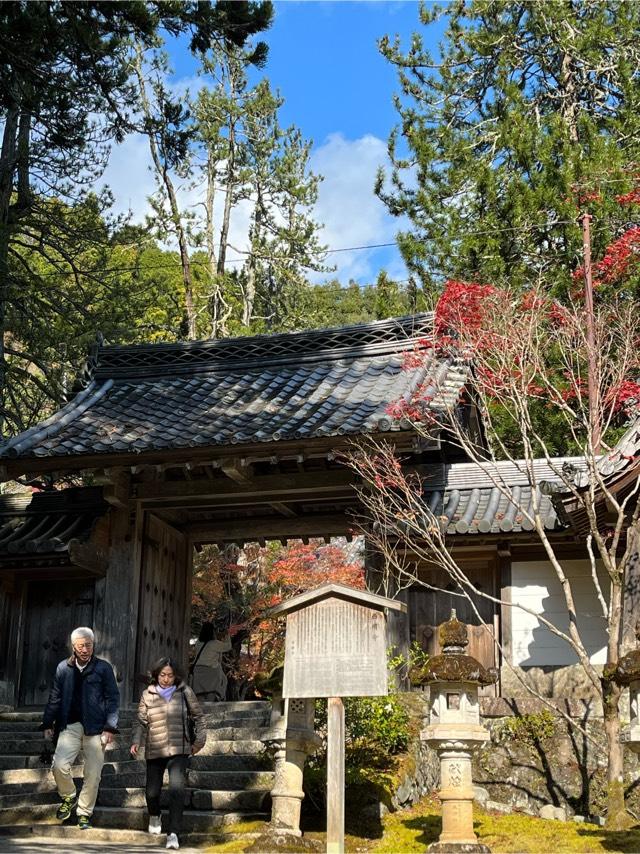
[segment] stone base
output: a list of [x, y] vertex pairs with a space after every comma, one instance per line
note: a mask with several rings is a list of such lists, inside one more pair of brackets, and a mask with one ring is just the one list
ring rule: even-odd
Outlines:
[[428, 851], [437, 854], [491, 854], [491, 849], [486, 845], [479, 842], [474, 843], [436, 842], [428, 846]]
[[272, 829], [262, 834], [253, 841], [249, 846], [244, 849], [245, 852], [253, 852], [253, 854], [271, 854], [271, 852], [320, 852], [324, 851], [324, 847], [320, 841], [309, 839], [299, 835], [278, 829]]

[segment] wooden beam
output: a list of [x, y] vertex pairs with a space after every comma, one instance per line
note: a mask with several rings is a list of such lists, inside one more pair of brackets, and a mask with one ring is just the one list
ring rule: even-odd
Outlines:
[[82, 568], [94, 575], [102, 577], [106, 574], [108, 563], [107, 555], [100, 549], [90, 543], [82, 543], [76, 540], [70, 540], [68, 549], [70, 562], [74, 565]]
[[118, 469], [105, 469], [103, 474], [95, 479], [98, 484], [103, 483], [103, 496], [106, 502], [117, 508], [124, 509], [128, 509], [130, 493], [130, 475], [129, 471], [120, 468]]
[[253, 482], [253, 467], [247, 462], [246, 458], [231, 458], [222, 460], [221, 469], [224, 474], [236, 483], [245, 484]]
[[277, 540], [281, 538], [297, 539], [302, 538], [332, 536], [346, 536], [350, 520], [343, 514], [320, 514], [315, 516], [299, 517], [287, 519], [276, 517], [260, 517], [248, 519], [193, 523], [185, 527], [185, 532], [192, 542], [247, 541], [266, 539]]
[[282, 502], [270, 502], [270, 506], [282, 515], [286, 517], [292, 518], [298, 515], [295, 510], [286, 504]]
[[[188, 461], [195, 463], [212, 461], [212, 445], [199, 448], [165, 448], [137, 454], [125, 451], [112, 454], [92, 454], [28, 457], [17, 459], [6, 458], [1, 462], [6, 468], [1, 476], [8, 480], [24, 474], [36, 474], [53, 471], [59, 477], [85, 469], [122, 466], [127, 467], [160, 464], [168, 465], [181, 464]], [[353, 440], [359, 438], [348, 436], [330, 436], [291, 440], [281, 440], [277, 442], [278, 457], [304, 455], [309, 458], [323, 456], [329, 450], [352, 450]], [[235, 457], [270, 456], [275, 450], [275, 442], [255, 442], [215, 447], [215, 452], [220, 454], [221, 460], [225, 455]], [[404, 430], [383, 435], [392, 442], [398, 453], [412, 452], [413, 430]]]
[[159, 524], [168, 528], [175, 534], [182, 538], [186, 535], [183, 527], [179, 527], [172, 522], [161, 517], [154, 513], [149, 513], [149, 518], [153, 519]]
[[286, 502], [288, 497], [319, 495], [340, 492], [351, 496], [353, 487], [358, 481], [353, 472], [343, 469], [310, 473], [281, 474], [256, 477], [250, 482], [239, 483], [224, 479], [214, 481], [207, 479], [189, 482], [185, 481], [151, 481], [132, 485], [133, 497], [146, 502], [173, 502], [172, 506], [180, 506], [180, 498], [195, 498], [213, 500], [237, 496], [255, 497], [265, 503], [269, 503], [273, 500]]

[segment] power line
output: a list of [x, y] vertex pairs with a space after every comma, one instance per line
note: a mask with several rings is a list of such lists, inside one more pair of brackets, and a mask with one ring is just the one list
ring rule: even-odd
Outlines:
[[[508, 232], [520, 232], [571, 224], [575, 225], [577, 221], [573, 220], [550, 220], [543, 223], [534, 223], [527, 225], [508, 227], [497, 227], [492, 229], [474, 230], [465, 232], [465, 236], [478, 236]], [[94, 275], [100, 273], [138, 272], [142, 270], [140, 265], [125, 267], [99, 268], [93, 270], [87, 270], [73, 269], [69, 271], [61, 271], [46, 273], [46, 277], [64, 275]], [[330, 254], [354, 251], [360, 251], [397, 246], [396, 241], [382, 243], [357, 245], [353, 246], [332, 248], [324, 250], [324, 254]], [[144, 271], [152, 271], [165, 269], [174, 270], [180, 270], [179, 264], [160, 264], [144, 266]], [[226, 259], [226, 264], [244, 263], [251, 253], [247, 250], [242, 257]], [[191, 258], [189, 264], [199, 266], [207, 266], [209, 262]]]

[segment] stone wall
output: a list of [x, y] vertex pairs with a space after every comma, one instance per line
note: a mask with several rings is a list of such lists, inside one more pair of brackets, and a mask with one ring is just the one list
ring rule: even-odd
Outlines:
[[[497, 698], [482, 702], [482, 722], [491, 731], [492, 740], [475, 755], [473, 764], [474, 784], [487, 789], [490, 799], [536, 815], [545, 804], [565, 808], [567, 815], [602, 816], [606, 800], [606, 743], [601, 714], [597, 704], [591, 701], [553, 700], [554, 706], [571, 716], [574, 726], [560, 716], [551, 714], [546, 705], [537, 699]], [[629, 807], [637, 814], [640, 807], [640, 788], [636, 784], [638, 773], [638, 756], [627, 750], [625, 754], [625, 777]]]
[[[562, 807], [567, 817], [574, 815], [589, 817], [603, 816], [606, 802], [606, 744], [600, 706], [592, 700], [551, 700], [557, 713], [553, 714], [545, 703], [530, 696], [522, 698], [485, 698], [481, 700], [482, 722], [491, 733], [491, 741], [474, 755], [472, 779], [484, 801], [489, 800], [489, 808], [504, 806], [506, 810], [517, 810], [537, 815], [544, 806]], [[439, 787], [439, 765], [436, 753], [413, 736], [391, 802], [391, 809], [407, 807]], [[628, 750], [625, 754], [625, 775], [627, 804], [636, 815], [640, 815], [640, 762], [635, 754]], [[428, 710], [427, 693], [415, 692], [404, 695], [414, 720], [413, 733], [424, 727]], [[570, 725], [559, 711], [570, 716], [575, 725]]]

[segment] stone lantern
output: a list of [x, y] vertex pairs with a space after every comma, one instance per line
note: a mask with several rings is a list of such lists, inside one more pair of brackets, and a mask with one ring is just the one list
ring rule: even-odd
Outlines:
[[439, 794], [442, 804], [442, 831], [439, 841], [428, 847], [430, 852], [490, 852], [489, 848], [478, 840], [473, 828], [473, 802], [474, 796], [471, 767], [472, 752], [479, 746], [489, 740], [489, 733], [480, 723], [478, 686], [493, 684], [497, 679], [497, 672], [485, 669], [477, 660], [464, 652], [468, 644], [467, 628], [452, 611], [450, 620], [440, 625], [439, 636], [442, 654], [432, 657], [418, 673], [412, 673], [412, 682], [430, 686], [429, 726], [421, 732], [421, 739], [437, 751], [440, 760], [441, 786]]
[[[619, 740], [635, 753], [640, 753], [640, 646], [619, 659], [617, 666], [613, 672], [613, 680], [623, 687], [629, 687], [630, 697], [630, 724], [622, 730]], [[640, 622], [636, 627], [636, 637], [640, 645]]]

